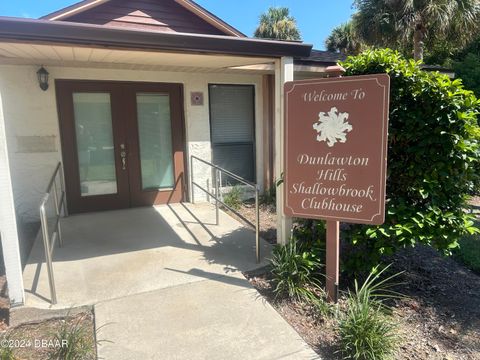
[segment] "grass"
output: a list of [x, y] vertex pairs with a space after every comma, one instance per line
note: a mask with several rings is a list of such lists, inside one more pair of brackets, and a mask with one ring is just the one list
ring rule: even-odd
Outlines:
[[480, 236], [478, 235], [464, 236], [459, 242], [459, 247], [454, 254], [455, 258], [477, 274], [480, 274]]

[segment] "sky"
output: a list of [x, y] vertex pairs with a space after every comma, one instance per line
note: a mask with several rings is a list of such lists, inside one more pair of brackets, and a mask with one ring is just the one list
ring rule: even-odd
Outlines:
[[[324, 49], [324, 41], [334, 27], [348, 20], [353, 11], [352, 6], [353, 0], [337, 0], [333, 1], [321, 0], [195, 0], [199, 4], [248, 36], [252, 36], [257, 25], [260, 14], [264, 12], [271, 6], [284, 6], [289, 8], [291, 13], [296, 19], [304, 42], [313, 44], [315, 49]], [[0, 0], [0, 16], [9, 16], [31, 18], [36, 18], [78, 2], [74, 0]]]

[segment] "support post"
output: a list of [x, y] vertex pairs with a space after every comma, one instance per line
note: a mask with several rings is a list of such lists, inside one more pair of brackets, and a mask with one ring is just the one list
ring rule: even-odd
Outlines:
[[260, 263], [260, 243], [259, 236], [260, 226], [259, 205], [259, 187], [257, 184], [255, 187], [255, 240], [256, 260], [257, 264]]
[[17, 230], [12, 183], [8, 153], [5, 125], [2, 104], [2, 95], [0, 92], [0, 236], [6, 274], [11, 305], [19, 305], [24, 303], [24, 290], [19, 240]]
[[59, 247], [63, 247], [63, 240], [61, 226], [60, 219], [59, 219], [61, 215], [60, 212], [60, 206], [59, 199], [57, 191], [57, 180], [58, 173], [54, 173], [53, 190], [54, 199], [55, 213], [58, 220], [57, 228], [56, 230], [58, 234]]
[[[275, 183], [282, 178], [284, 170], [284, 142], [285, 136], [284, 129], [285, 111], [284, 84], [289, 81], [293, 81], [294, 77], [294, 65], [292, 57], [283, 57], [275, 62]], [[284, 185], [282, 184], [276, 188], [277, 230], [277, 243], [281, 244], [285, 244], [290, 240], [292, 228], [292, 219], [284, 215], [283, 211], [284, 207]]]
[[219, 225], [219, 181], [219, 171], [220, 170], [216, 169], [214, 171], [214, 177], [215, 195], [215, 202], [216, 220], [216, 225]]
[[[48, 276], [50, 291], [51, 298], [51, 302], [53, 305], [57, 304], [57, 300], [55, 284], [54, 278], [51, 252], [50, 239], [48, 227], [48, 220], [45, 209], [45, 203], [40, 207], [41, 227], [43, 240], [45, 252], [46, 264]], [[48, 195], [46, 197], [48, 200]]]
[[326, 287], [327, 297], [330, 302], [337, 303], [338, 299], [339, 269], [339, 254], [340, 248], [339, 225], [339, 221], [326, 221]]
[[[340, 227], [338, 221], [327, 220], [326, 223], [326, 287], [327, 299], [331, 302], [337, 303], [338, 299], [339, 275], [340, 240]], [[326, 70], [328, 77], [341, 77], [345, 70], [342, 66], [329, 66]]]
[[193, 204], [195, 203], [194, 192], [195, 191], [194, 186], [194, 179], [193, 162], [193, 158], [194, 157], [190, 156], [190, 181], [191, 203]]

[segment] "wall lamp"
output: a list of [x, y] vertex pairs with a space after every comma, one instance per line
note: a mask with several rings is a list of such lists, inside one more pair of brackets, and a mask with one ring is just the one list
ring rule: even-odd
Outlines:
[[41, 67], [37, 72], [37, 75], [40, 88], [44, 91], [45, 91], [48, 89], [49, 85], [48, 83], [49, 75], [48, 71], [42, 66]]

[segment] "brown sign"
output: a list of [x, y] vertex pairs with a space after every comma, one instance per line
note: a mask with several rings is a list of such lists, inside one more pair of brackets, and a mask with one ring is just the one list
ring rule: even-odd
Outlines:
[[287, 216], [371, 224], [382, 224], [384, 220], [389, 94], [390, 78], [385, 74], [375, 75], [320, 79], [289, 82], [285, 84], [285, 109], [286, 113], [285, 126], [285, 212]]

